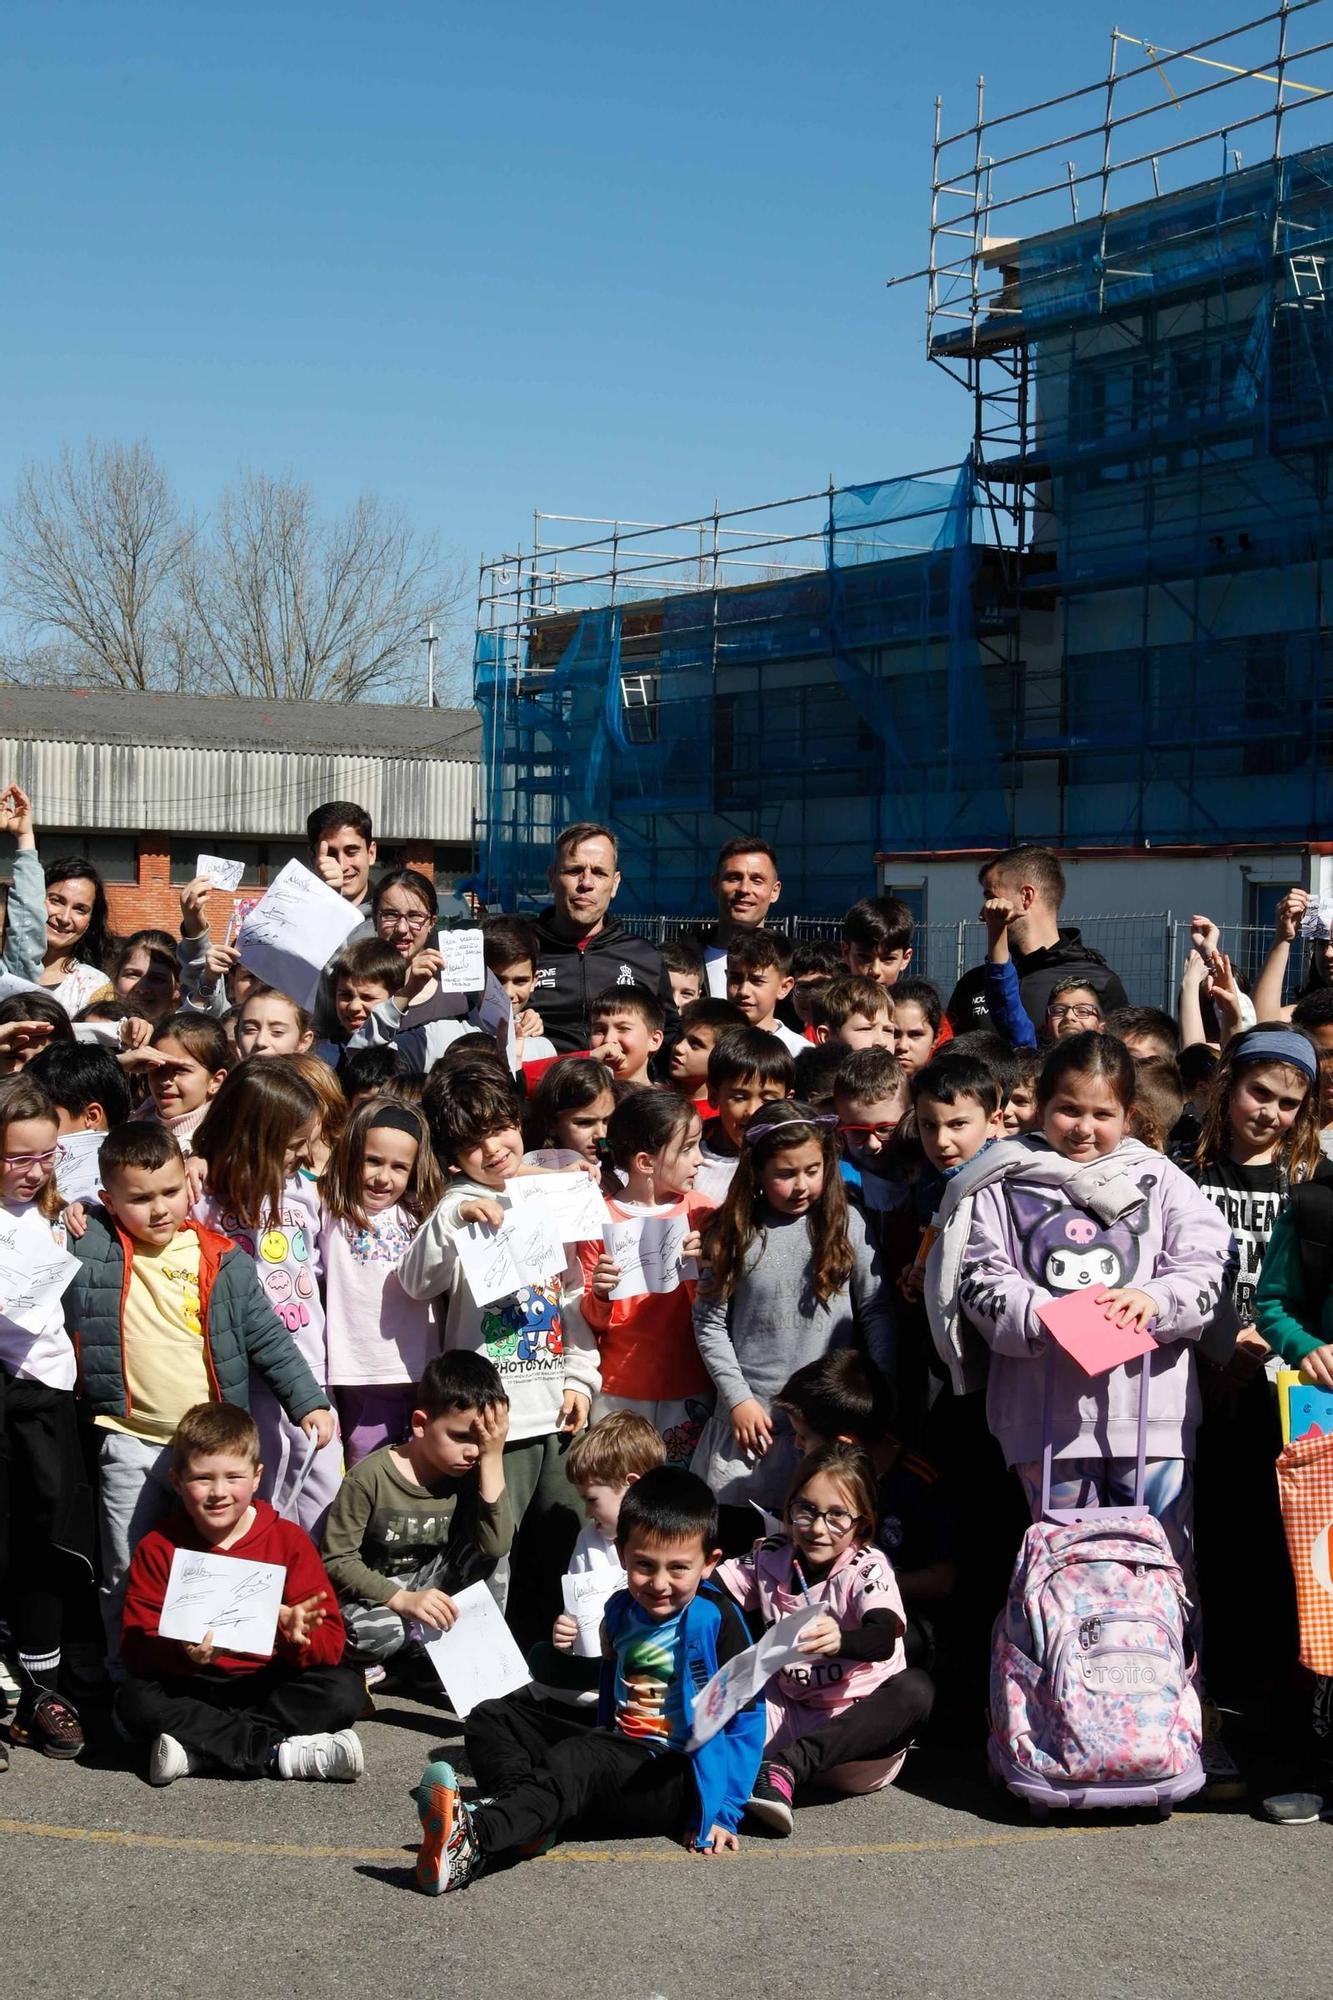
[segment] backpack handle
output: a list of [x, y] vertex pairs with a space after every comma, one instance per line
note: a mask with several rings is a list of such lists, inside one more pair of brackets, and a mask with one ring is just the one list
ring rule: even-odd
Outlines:
[[309, 1479], [319, 1445], [317, 1436], [312, 1432], [304, 1434], [304, 1450], [301, 1462], [290, 1482], [290, 1488], [280, 1496], [275, 1492], [273, 1503], [275, 1512], [283, 1519], [295, 1520], [297, 1503]]
[[1047, 1341], [1043, 1403], [1041, 1515], [1045, 1519], [1062, 1523], [1072, 1523], [1102, 1515], [1144, 1515], [1149, 1511], [1145, 1501], [1151, 1351], [1142, 1355], [1139, 1375], [1139, 1400], [1134, 1499], [1132, 1507], [1092, 1505], [1069, 1509], [1051, 1509], [1051, 1490], [1053, 1463], [1053, 1412], [1055, 1369], [1055, 1345], [1048, 1336]]

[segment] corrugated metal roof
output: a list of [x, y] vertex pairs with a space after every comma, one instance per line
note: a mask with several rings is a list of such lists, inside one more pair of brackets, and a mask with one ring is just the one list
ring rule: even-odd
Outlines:
[[312, 752], [335, 756], [351, 750], [434, 759], [476, 759], [480, 754], [481, 724], [475, 711], [370, 703], [344, 704], [0, 685], [0, 733], [6, 737], [227, 750], [262, 748], [282, 752]]
[[[0, 707], [0, 784], [14, 778], [32, 797], [39, 826], [117, 831], [303, 838], [306, 816], [314, 806], [331, 799], [352, 799], [364, 806], [384, 840], [472, 843], [474, 811], [479, 810], [481, 773], [476, 760], [400, 749], [391, 754], [364, 743], [338, 754], [303, 753], [294, 750], [165, 746], [126, 741], [45, 740], [36, 732], [19, 735]], [[357, 740], [363, 708], [354, 710]]]

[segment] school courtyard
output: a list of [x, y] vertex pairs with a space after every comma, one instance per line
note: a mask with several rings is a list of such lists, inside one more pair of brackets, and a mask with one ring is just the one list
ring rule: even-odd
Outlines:
[[1159, 2000], [1265, 1992], [1293, 2000], [1327, 1994], [1333, 1945], [1333, 1824], [1277, 1829], [1240, 1810], [1181, 1810], [1167, 1826], [1105, 1816], [1039, 1830], [958, 1764], [931, 1754], [908, 1760], [906, 1789], [803, 1809], [791, 1841], [746, 1836], [738, 1857], [705, 1862], [665, 1842], [570, 1847], [435, 1902], [412, 1888], [415, 1815], [410, 1793], [426, 1755], [457, 1740], [457, 1725], [439, 1712], [387, 1697], [378, 1718], [360, 1725], [368, 1773], [355, 1787], [194, 1780], [155, 1792], [124, 1768], [66, 1766], [18, 1750], [0, 1785], [0, 1867], [5, 1885], [6, 1991], [15, 1995], [158, 2000], [167, 1995], [322, 1996], [412, 1991], [500, 2000], [678, 2000], [835, 1995], [990, 2000]]

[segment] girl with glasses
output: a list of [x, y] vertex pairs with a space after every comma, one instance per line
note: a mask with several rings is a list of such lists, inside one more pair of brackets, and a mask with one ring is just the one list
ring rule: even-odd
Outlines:
[[388, 872], [376, 885], [372, 905], [372, 920], [376, 934], [405, 958], [413, 957], [420, 949], [432, 945], [438, 925], [438, 901], [433, 884], [427, 876], [414, 869], [402, 868]]
[[787, 1499], [784, 1532], [760, 1543], [749, 1555], [721, 1563], [715, 1578], [747, 1613], [757, 1613], [765, 1627], [802, 1608], [814, 1612], [798, 1638], [800, 1658], [771, 1678], [766, 1693], [766, 1751], [746, 1810], [783, 1836], [793, 1831], [793, 1800], [797, 1787], [808, 1782], [852, 1794], [882, 1789], [896, 1778], [912, 1735], [930, 1715], [934, 1688], [925, 1672], [906, 1668], [902, 1639], [907, 1617], [889, 1559], [872, 1541], [876, 1526], [874, 1472], [864, 1451], [841, 1443], [821, 1445], [801, 1462]]

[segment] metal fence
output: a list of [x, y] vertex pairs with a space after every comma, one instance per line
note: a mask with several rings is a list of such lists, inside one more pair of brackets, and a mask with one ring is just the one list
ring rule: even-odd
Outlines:
[[[1191, 947], [1190, 924], [1167, 913], [1102, 914], [1062, 917], [1062, 927], [1078, 928], [1085, 943], [1097, 951], [1118, 974], [1132, 1004], [1159, 1006], [1176, 1013], [1181, 972]], [[984, 925], [975, 920], [917, 925], [914, 935], [913, 972], [934, 982], [945, 1001], [962, 972], [984, 959], [986, 944]], [[1232, 925], [1221, 927], [1221, 949], [1229, 955], [1243, 986], [1253, 984], [1272, 942], [1272, 930], [1264, 926]], [[842, 931], [839, 917], [774, 916], [768, 927], [789, 937], [793, 942], [823, 940], [837, 943]], [[709, 918], [652, 915], [629, 918], [629, 927], [661, 942], [697, 931]], [[1295, 948], [1290, 956], [1283, 993], [1284, 1003], [1294, 999], [1305, 974], [1305, 952]]]

